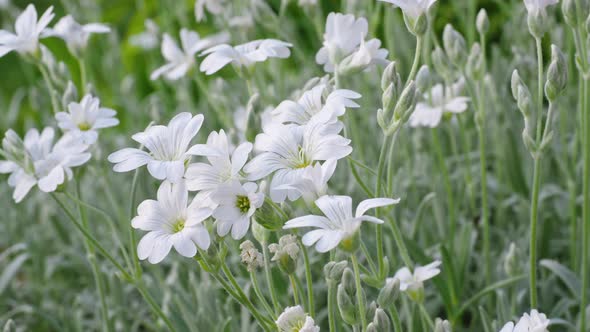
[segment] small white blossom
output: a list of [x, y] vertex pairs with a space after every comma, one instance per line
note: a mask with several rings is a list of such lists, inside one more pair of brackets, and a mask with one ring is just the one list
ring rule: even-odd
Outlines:
[[290, 48], [293, 44], [274, 39], [262, 39], [235, 46], [231, 46], [226, 44], [215, 46], [202, 53], [202, 55], [207, 55], [200, 65], [200, 70], [208, 75], [215, 73], [225, 66], [231, 63], [236, 67], [244, 66], [248, 67], [257, 62], [261, 62], [265, 61], [269, 58], [288, 58], [290, 55]]
[[157, 69], [151, 74], [150, 79], [154, 80], [163, 75], [167, 80], [177, 80], [186, 74], [196, 63], [195, 54], [200, 51], [219, 43], [224, 42], [227, 38], [227, 34], [221, 34], [206, 38], [200, 38], [199, 33], [185, 29], [181, 29], [180, 34], [181, 47], [179, 47], [169, 34], [164, 34], [161, 46], [161, 50], [162, 54], [168, 63]]
[[388, 51], [384, 49], [379, 49], [381, 42], [377, 39], [372, 39], [365, 43], [365, 38], [368, 32], [368, 24], [366, 19], [362, 17], [357, 19], [352, 14], [330, 13], [327, 19], [323, 45], [316, 55], [316, 63], [323, 65], [326, 72], [333, 72], [336, 66], [345, 61], [350, 66], [357, 66], [366, 67], [371, 64], [380, 63], [389, 63], [384, 59], [388, 56]]
[[297, 101], [286, 100], [282, 102], [272, 111], [273, 119], [284, 124], [290, 124], [305, 125], [315, 116], [322, 112], [325, 117], [331, 121], [335, 121], [340, 116], [344, 115], [346, 108], [357, 108], [360, 106], [353, 100], [362, 96], [353, 90], [340, 89], [332, 91], [325, 99], [324, 95], [327, 90], [327, 85], [321, 84], [303, 93]]
[[430, 279], [434, 277], [440, 273], [440, 269], [438, 267], [442, 264], [440, 261], [436, 261], [425, 266], [419, 266], [415, 268], [413, 274], [408, 267], [404, 267], [396, 272], [393, 278], [389, 278], [386, 280], [398, 279], [400, 282], [400, 290], [405, 292], [406, 291], [417, 291], [423, 288], [423, 282]]
[[546, 316], [545, 314], [538, 312], [535, 308], [529, 313], [524, 313], [516, 325], [512, 322], [508, 322], [499, 332], [548, 332], [548, 325], [550, 324], [550, 320]]
[[169, 122], [168, 126], [158, 125], [150, 127], [146, 131], [138, 133], [132, 136], [133, 140], [141, 144], [147, 148], [148, 152], [135, 148], [125, 148], [109, 155], [108, 159], [111, 163], [115, 163], [113, 170], [116, 172], [125, 172], [133, 170], [146, 165], [150, 174], [155, 178], [159, 180], [167, 180], [173, 183], [180, 181], [183, 177], [185, 172], [185, 162], [191, 157], [188, 149], [192, 140], [197, 134], [200, 129], [204, 119], [203, 115], [199, 114], [193, 117], [190, 113], [186, 112], [177, 115]]
[[195, 4], [194, 9], [195, 18], [197, 22], [201, 22], [205, 17], [205, 11], [206, 11], [214, 15], [222, 14], [224, 9], [223, 4], [224, 0], [196, 0]]
[[219, 206], [213, 211], [213, 216], [216, 220], [217, 232], [219, 236], [225, 236], [231, 231], [232, 238], [237, 240], [243, 238], [246, 234], [250, 225], [250, 220], [256, 210], [261, 207], [264, 202], [264, 194], [257, 191], [258, 187], [255, 183], [249, 182], [242, 185], [239, 181], [235, 180], [218, 187], [216, 191], [212, 193], [211, 198]]
[[318, 121], [312, 121], [302, 127], [290, 126], [274, 123], [269, 124], [261, 134], [257, 135], [254, 148], [261, 152], [244, 167], [244, 171], [249, 174], [249, 179], [257, 180], [274, 173], [270, 186], [270, 197], [275, 202], [283, 202], [287, 198], [294, 201], [302, 195], [298, 189], [285, 189], [284, 185], [292, 185], [298, 182], [306, 171], [306, 167], [313, 166], [318, 161], [323, 161], [332, 159], [337, 160], [348, 156], [352, 151], [349, 140], [335, 133], [331, 126]]
[[252, 149], [252, 144], [248, 142], [243, 143], [236, 148], [231, 147], [227, 136], [223, 130], [218, 132], [211, 132], [207, 140], [207, 144], [198, 144], [193, 146], [190, 150], [190, 154], [200, 156], [206, 157], [209, 163], [195, 163], [188, 166], [185, 176], [187, 183], [187, 188], [192, 191], [201, 191], [201, 193], [211, 193], [216, 190], [219, 186], [230, 181], [241, 179], [240, 172], [247, 161], [249, 153]]
[[302, 307], [298, 305], [293, 307], [288, 307], [281, 313], [277, 319], [276, 324], [280, 332], [319, 332], [320, 328], [316, 326], [314, 320], [310, 316], [306, 315]]
[[12, 33], [5, 30], [0, 30], [0, 58], [11, 51], [15, 51], [22, 54], [31, 53], [35, 53], [38, 51], [39, 43], [39, 39], [43, 32], [54, 16], [52, 5], [47, 9], [39, 19], [37, 19], [37, 12], [35, 6], [30, 3], [15, 21], [15, 33]]
[[422, 15], [424, 15], [437, 0], [379, 0], [391, 3], [396, 6], [400, 7], [403, 12], [408, 16], [415, 19]]
[[149, 232], [138, 242], [137, 252], [139, 259], [146, 259], [153, 264], [161, 262], [168, 254], [172, 246], [181, 255], [187, 257], [194, 257], [197, 251], [197, 246], [206, 251], [210, 244], [210, 237], [203, 223], [213, 212], [210, 208], [201, 206], [201, 199], [196, 198], [188, 205], [188, 192], [183, 182], [175, 184], [165, 181], [160, 186], [157, 193], [157, 200], [146, 200], [139, 205], [137, 211], [138, 215], [132, 219], [132, 227]]
[[557, 4], [560, 0], [524, 0], [524, 3], [527, 10], [529, 14], [533, 14], [538, 12], [541, 11], [545, 11], [548, 6]]
[[313, 227], [318, 229], [310, 231], [303, 236], [302, 241], [304, 245], [309, 246], [315, 245], [316, 250], [322, 253], [327, 252], [333, 249], [342, 241], [352, 238], [356, 233], [360, 227], [362, 222], [365, 221], [378, 224], [382, 224], [383, 220], [370, 216], [366, 216], [365, 212], [373, 208], [386, 206], [399, 203], [399, 199], [380, 198], [368, 199], [359, 203], [353, 217], [352, 208], [352, 199], [348, 196], [331, 196], [327, 195], [321, 197], [315, 202], [317, 206], [326, 216], [310, 215], [296, 218], [288, 221], [283, 228], [288, 229], [307, 227]]
[[75, 102], [68, 103], [68, 112], [60, 112], [55, 115], [59, 127], [66, 132], [70, 133], [74, 137], [78, 139], [84, 144], [90, 145], [95, 143], [98, 137], [98, 130], [118, 125], [119, 121], [115, 117], [117, 112], [108, 108], [99, 107], [99, 99], [88, 93], [79, 103]]
[[58, 21], [53, 28], [47, 28], [43, 34], [47, 36], [55, 36], [63, 39], [71, 50], [81, 50], [86, 48], [89, 38], [92, 33], [109, 33], [111, 29], [107, 26], [99, 23], [91, 23], [83, 25], [75, 21], [71, 15], [67, 15]]
[[445, 89], [442, 84], [438, 84], [433, 87], [430, 92], [424, 95], [425, 101], [417, 103], [416, 107], [409, 120], [410, 127], [417, 127], [424, 126], [432, 128], [437, 127], [440, 123], [444, 113], [449, 113], [456, 114], [464, 112], [468, 109], [468, 103], [470, 99], [459, 94], [463, 86], [463, 80], [460, 81]]
[[129, 40], [130, 44], [134, 46], [142, 48], [146, 50], [150, 50], [156, 48], [159, 42], [159, 29], [156, 23], [149, 19], [144, 20], [145, 31], [131, 36]]
[[335, 171], [337, 164], [337, 160], [332, 159], [326, 161], [322, 164], [318, 163], [312, 166], [307, 167], [301, 176], [301, 178], [294, 183], [278, 187], [278, 189], [294, 189], [300, 192], [302, 197], [306, 202], [310, 203], [327, 193], [328, 183]]
[[73, 175], [71, 168], [83, 165], [90, 159], [91, 154], [86, 151], [88, 147], [69, 135], [65, 135], [53, 144], [55, 134], [53, 128], [45, 128], [41, 133], [36, 129], [29, 130], [23, 140], [12, 130], [8, 131], [3, 140], [2, 145], [7, 161], [0, 161], [0, 173], [9, 174], [8, 185], [15, 188], [13, 198], [18, 204], [35, 185], [43, 192], [53, 192], [67, 180], [71, 179]]

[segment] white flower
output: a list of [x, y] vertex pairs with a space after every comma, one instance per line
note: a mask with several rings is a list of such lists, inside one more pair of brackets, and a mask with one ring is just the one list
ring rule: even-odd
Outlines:
[[559, 0], [524, 0], [524, 3], [529, 14], [530, 13], [535, 13], [541, 11], [545, 11], [547, 6], [558, 4]]
[[148, 152], [135, 148], [125, 148], [111, 154], [108, 158], [109, 161], [116, 164], [112, 169], [116, 172], [125, 172], [130, 171], [147, 164], [148, 171], [155, 178], [159, 180], [167, 180], [173, 183], [180, 181], [184, 175], [185, 171], [185, 163], [191, 156], [187, 152], [189, 145], [200, 129], [204, 119], [203, 115], [199, 114], [193, 117], [190, 113], [186, 112], [177, 115], [169, 122], [168, 126], [158, 125], [150, 127], [146, 131], [138, 133], [132, 136], [133, 139], [147, 148]]
[[264, 202], [264, 194], [260, 192], [257, 193], [257, 184], [250, 182], [241, 185], [239, 181], [235, 180], [218, 187], [216, 191], [212, 193], [211, 198], [219, 206], [213, 211], [213, 216], [216, 220], [217, 232], [219, 236], [225, 236], [231, 231], [232, 238], [237, 240], [243, 238], [246, 234], [250, 225], [250, 219], [254, 214], [257, 209], [261, 207]]
[[63, 130], [69, 133], [80, 140], [84, 144], [90, 145], [96, 142], [98, 135], [98, 130], [118, 125], [119, 121], [115, 117], [117, 111], [107, 108], [99, 107], [99, 99], [88, 94], [83, 97], [80, 103], [72, 102], [68, 104], [68, 112], [60, 112], [55, 115], [58, 122], [58, 126]]
[[539, 313], [535, 308], [529, 314], [525, 312], [516, 325], [512, 322], [508, 322], [499, 332], [548, 332], [548, 325], [550, 324], [550, 320], [543, 313]]
[[379, 49], [381, 42], [377, 39], [372, 39], [365, 43], [365, 38], [368, 32], [368, 25], [367, 20], [363, 17], [356, 19], [354, 15], [349, 14], [345, 15], [340, 13], [330, 13], [327, 19], [323, 45], [316, 55], [316, 63], [323, 65], [326, 72], [334, 72], [335, 66], [345, 61], [350, 65], [354, 65], [365, 67], [375, 63], [387, 63], [386, 58], [388, 51], [384, 49]]
[[305, 125], [315, 116], [320, 112], [324, 112], [324, 116], [331, 121], [335, 121], [340, 116], [344, 115], [346, 108], [357, 108], [360, 106], [352, 99], [359, 99], [361, 95], [351, 90], [340, 89], [332, 91], [325, 99], [324, 95], [327, 90], [327, 86], [322, 84], [315, 87], [303, 93], [297, 102], [289, 100], [281, 102], [272, 112], [274, 120], [284, 124], [290, 124]]
[[425, 94], [424, 97], [425, 101], [417, 103], [416, 107], [409, 120], [409, 125], [412, 127], [426, 126], [432, 128], [438, 126], [444, 113], [451, 113], [456, 114], [464, 112], [468, 109], [468, 103], [470, 99], [468, 97], [458, 96], [463, 86], [463, 80], [461, 80], [452, 86], [445, 89], [442, 84], [438, 84], [433, 87], [430, 92]]
[[381, 41], [377, 39], [372, 39], [367, 42], [363, 39], [357, 51], [356, 51], [341, 61], [342, 62], [339, 67], [339, 71], [344, 74], [348, 74], [358, 72], [366, 69], [372, 65], [381, 65], [385, 66], [389, 64], [389, 61], [387, 60], [388, 50], [380, 48], [381, 44]]
[[195, 16], [197, 22], [201, 22], [205, 17], [205, 10], [214, 15], [222, 14], [224, 9], [223, 4], [223, 0], [196, 0], [194, 8], [194, 12]]
[[71, 15], [67, 15], [58, 21], [53, 28], [47, 28], [44, 33], [45, 36], [55, 36], [63, 39], [71, 50], [78, 50], [86, 48], [91, 33], [109, 33], [111, 29], [107, 26], [99, 23], [91, 23], [83, 25], [75, 21]]
[[370, 216], [364, 215], [367, 210], [374, 208], [386, 206], [399, 203], [399, 199], [380, 198], [368, 199], [359, 203], [353, 217], [352, 210], [352, 199], [348, 196], [323, 196], [316, 200], [316, 205], [326, 216], [309, 215], [293, 219], [288, 221], [283, 228], [288, 229], [307, 227], [311, 227], [318, 228], [307, 233], [303, 236], [302, 241], [304, 245], [309, 246], [315, 245], [317, 251], [323, 253], [332, 250], [341, 242], [352, 238], [356, 233], [360, 227], [363, 221], [382, 224], [383, 220]]
[[328, 188], [327, 184], [334, 173], [337, 165], [337, 160], [332, 159], [324, 162], [323, 164], [317, 163], [313, 166], [306, 167], [300, 179], [296, 180], [295, 183], [282, 186], [277, 189], [294, 189], [300, 192], [302, 197], [305, 201], [310, 203], [322, 196], [326, 194]]
[[12, 51], [16, 51], [19, 53], [33, 53], [37, 52], [39, 44], [38, 40], [43, 31], [54, 17], [53, 8], [51, 5], [37, 21], [37, 12], [35, 6], [30, 3], [15, 21], [15, 34], [4, 30], [0, 30], [0, 57]]
[[276, 324], [280, 332], [319, 332], [320, 328], [316, 326], [314, 320], [310, 316], [306, 315], [302, 307], [298, 305], [293, 307], [287, 307], [279, 316], [276, 321]]
[[138, 243], [137, 253], [140, 260], [146, 259], [153, 264], [161, 262], [167, 255], [172, 247], [181, 255], [187, 257], [194, 257], [197, 251], [197, 246], [206, 251], [210, 244], [210, 237], [203, 223], [213, 212], [210, 208], [201, 206], [201, 199], [196, 198], [188, 205], [188, 192], [183, 182], [175, 184], [165, 181], [160, 186], [157, 193], [157, 200], [145, 200], [138, 207], [137, 211], [138, 215], [131, 222], [133, 228], [149, 231]]
[[413, 274], [408, 267], [404, 267], [396, 272], [393, 278], [388, 278], [387, 281], [391, 281], [394, 279], [398, 279], [400, 282], [400, 290], [405, 292], [406, 291], [414, 292], [423, 289], [423, 282], [430, 279], [434, 277], [440, 273], [440, 269], [438, 268], [441, 264], [441, 261], [435, 261], [425, 266], [419, 266], [415, 268]]
[[8, 160], [0, 162], [0, 173], [10, 173], [8, 185], [15, 188], [13, 198], [18, 204], [36, 184], [42, 192], [54, 192], [58, 186], [71, 179], [73, 175], [71, 168], [83, 165], [90, 159], [91, 155], [86, 152], [88, 146], [81, 143], [68, 134], [61, 138], [53, 145], [55, 134], [53, 128], [45, 128], [41, 133], [36, 129], [29, 130], [23, 140], [12, 130], [8, 131], [2, 143], [5, 156]]
[[283, 202], [287, 197], [291, 200], [297, 200], [301, 195], [300, 191], [294, 189], [285, 189], [281, 186], [295, 184], [306, 171], [306, 167], [313, 166], [315, 162], [332, 159], [337, 160], [345, 157], [351, 153], [350, 140], [334, 133], [330, 125], [316, 121], [312, 121], [302, 127], [288, 126], [272, 123], [265, 128], [263, 133], [256, 136], [255, 147], [261, 153], [254, 158], [244, 167], [244, 171], [249, 174], [249, 179], [257, 180], [274, 173], [270, 186], [270, 197], [275, 202]]
[[269, 58], [288, 58], [290, 55], [289, 47], [293, 44], [274, 39], [262, 39], [235, 46], [231, 46], [226, 44], [219, 45], [211, 48], [201, 54], [207, 56], [200, 65], [200, 70], [208, 75], [215, 73], [228, 64], [232, 63], [236, 67], [246, 66], [248, 67], [257, 62], [261, 62], [265, 61]]
[[379, 0], [391, 3], [396, 6], [400, 7], [403, 12], [410, 17], [415, 19], [422, 15], [426, 13], [430, 8], [437, 0]]
[[129, 40], [130, 44], [137, 47], [140, 47], [146, 50], [150, 50], [156, 48], [158, 44], [159, 40], [159, 28], [151, 19], [147, 19], [144, 21], [145, 31], [131, 36]]
[[219, 132], [211, 132], [209, 136], [206, 144], [198, 144], [193, 146], [189, 151], [190, 155], [205, 156], [210, 163], [195, 163], [188, 166], [185, 176], [188, 189], [192, 191], [201, 191], [201, 193], [210, 193], [216, 190], [219, 186], [232, 180], [241, 180], [240, 172], [247, 161], [249, 153], [252, 149], [252, 144], [248, 142], [243, 143], [236, 148], [231, 147], [227, 136], [223, 130]]
[[221, 42], [224, 42], [227, 38], [227, 34], [220, 34], [207, 38], [201, 39], [198, 33], [185, 29], [181, 29], [180, 34], [181, 48], [179, 48], [175, 41], [168, 34], [164, 34], [161, 46], [161, 50], [162, 54], [168, 63], [152, 72], [150, 79], [154, 80], [163, 75], [167, 80], [177, 80], [186, 74], [195, 64], [195, 54], [200, 51]]

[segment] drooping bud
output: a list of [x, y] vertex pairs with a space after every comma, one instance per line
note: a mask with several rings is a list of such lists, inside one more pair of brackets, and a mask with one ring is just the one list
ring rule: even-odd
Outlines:
[[337, 302], [338, 308], [342, 318], [347, 324], [352, 325], [356, 325], [358, 320], [357, 317], [357, 313], [358, 311], [355, 306], [353, 302], [353, 294], [348, 292], [346, 288], [343, 284], [339, 284], [337, 291]]
[[489, 19], [486, 10], [482, 8], [478, 13], [477, 17], [476, 18], [476, 27], [479, 33], [483, 35], [487, 33], [489, 29]]
[[471, 49], [471, 51], [468, 57], [466, 69], [469, 74], [474, 80], [478, 81], [482, 79], [484, 74], [484, 63], [485, 59], [481, 51], [480, 43], [474, 43]]
[[549, 101], [555, 100], [559, 95], [563, 93], [567, 84], [568, 78], [568, 73], [567, 64], [564, 56], [560, 49], [556, 46], [552, 44], [551, 51], [552, 49], [551, 61], [547, 73], [547, 80], [545, 86], [545, 93]]
[[435, 327], [434, 332], [452, 332], [452, 328], [450, 323], [448, 322], [450, 321], [439, 319], [441, 318], [436, 318], [435, 323]]
[[456, 66], [461, 68], [465, 62], [466, 54], [466, 44], [465, 40], [461, 34], [457, 31], [449, 24], [447, 24], [443, 32], [443, 43], [445, 51], [448, 56], [450, 61]]
[[348, 264], [348, 262], [347, 261], [343, 261], [337, 262], [331, 261], [325, 265], [323, 269], [324, 275], [327, 281], [337, 281], [341, 279], [344, 271]]
[[296, 262], [300, 249], [297, 240], [296, 236], [288, 234], [281, 237], [278, 244], [276, 243], [270, 244], [268, 247], [270, 252], [275, 255], [270, 260], [277, 262], [279, 266], [285, 273], [290, 274], [294, 273], [296, 269]]
[[377, 302], [381, 308], [388, 308], [392, 306], [398, 297], [400, 292], [400, 283], [399, 279], [395, 278], [388, 278], [384, 286], [380, 291], [377, 300]]
[[425, 92], [430, 88], [431, 84], [431, 76], [429, 68], [427, 65], [423, 65], [419, 70], [416, 76], [416, 88], [421, 92]]

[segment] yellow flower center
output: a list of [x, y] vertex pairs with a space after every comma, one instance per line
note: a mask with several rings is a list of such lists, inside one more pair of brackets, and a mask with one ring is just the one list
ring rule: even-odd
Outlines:
[[237, 196], [236, 202], [236, 206], [242, 213], [246, 213], [249, 211], [250, 207], [250, 201], [248, 197], [246, 196]]
[[172, 229], [173, 233], [177, 233], [183, 230], [185, 226], [185, 220], [179, 219], [173, 224]]
[[78, 128], [82, 131], [87, 131], [91, 129], [92, 128], [91, 124], [90, 124], [87, 122], [83, 122], [79, 124], [78, 123]]

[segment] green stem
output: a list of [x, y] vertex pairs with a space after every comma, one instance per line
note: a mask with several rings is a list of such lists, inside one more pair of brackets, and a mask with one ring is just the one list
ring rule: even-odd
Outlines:
[[538, 71], [537, 101], [538, 112], [537, 114], [536, 137], [537, 143], [539, 143], [541, 138], [542, 131], [543, 97], [543, 83], [544, 71], [543, 62], [542, 43], [541, 38], [536, 38], [537, 63]]
[[82, 57], [76, 57], [78, 64], [80, 72], [80, 94], [83, 95], [85, 94], [86, 90], [87, 81], [87, 77], [85, 65]]
[[581, 296], [581, 309], [580, 307], [581, 316], [580, 331], [586, 332], [587, 315], [585, 313], [588, 302], [588, 276], [589, 278], [588, 256], [590, 249], [590, 111], [588, 103], [588, 95], [590, 86], [589, 82], [586, 78], [583, 85], [584, 89], [582, 111], [582, 115], [584, 127], [583, 135], [584, 137], [583, 152], [583, 194], [582, 217], [583, 222], [582, 231], [582, 250], [581, 273], [581, 281], [582, 285]]
[[56, 113], [60, 112], [61, 108], [59, 103], [57, 99], [56, 98], [56, 91], [49, 74], [46, 69], [41, 62], [38, 62], [38, 67], [40, 71], [41, 72], [45, 82], [50, 96], [52, 106], [54, 113]]
[[[142, 270], [137, 253], [137, 241], [135, 232], [133, 228], [130, 224], [128, 227], [129, 233], [131, 260], [133, 261], [134, 269], [134, 275], [136, 279], [140, 279], [142, 274]], [[129, 220], [133, 219], [135, 207], [135, 199], [137, 188], [137, 184], [139, 176], [139, 169], [137, 169], [134, 174], [132, 182], [130, 194], [129, 215]]]
[[398, 311], [397, 310], [394, 306], [391, 306], [389, 310], [390, 316], [391, 316], [395, 332], [403, 332], [402, 327], [402, 326]]
[[391, 219], [389, 224], [391, 226], [395, 241], [401, 256], [403, 262], [409, 269], [413, 269], [413, 263], [411, 259], [403, 238], [401, 231], [398, 226], [395, 220]]
[[[391, 139], [387, 136], [383, 136], [383, 141], [380, 152], [378, 164], [376, 180], [374, 197], [380, 197], [382, 190], [383, 174], [387, 158], [387, 146], [393, 142], [395, 135]], [[385, 263], [384, 262], [383, 234], [383, 224], [377, 224], [375, 230], [376, 228], [376, 236], [377, 258], [378, 266], [379, 270], [379, 274], [383, 273]], [[378, 217], [378, 208], [375, 216]]]
[[156, 315], [165, 323], [167, 327], [170, 331], [175, 332], [176, 330], [172, 323], [157, 303], [152, 297], [141, 281], [136, 281], [135, 285], [142, 296], [150, 306]]
[[256, 272], [257, 271], [252, 271], [250, 272], [252, 284], [255, 292], [260, 302], [263, 306], [269, 315], [274, 319], [276, 319], [276, 317], [272, 309], [265, 298], [260, 288], [257, 277]]
[[[455, 207], [453, 190], [451, 184], [449, 174], [445, 160], [443, 152], [442, 147], [439, 140], [440, 136], [436, 135], [435, 130], [431, 131], [433, 145], [434, 145], [436, 155], [440, 170], [442, 174], [443, 178], [444, 185], [447, 196], [448, 207], [450, 220], [450, 228], [449, 230], [450, 234], [455, 234], [457, 221]], [[453, 237], [448, 237], [452, 247], [454, 246]]]
[[297, 287], [297, 283], [293, 274], [289, 274], [289, 279], [291, 284], [293, 295], [294, 304], [297, 305], [301, 303], [299, 297], [299, 291]]
[[264, 265], [265, 274], [268, 288], [270, 293], [273, 306], [275, 315], [277, 315], [280, 311], [280, 305], [277, 297], [276, 290], [273, 280], [268, 249], [266, 243], [262, 243], [263, 255], [265, 264]]
[[530, 296], [530, 308], [537, 308], [537, 304], [536, 271], [537, 250], [536, 245], [537, 232], [538, 214], [538, 203], [540, 187], [540, 159], [537, 155], [534, 160], [533, 189], [531, 201], [530, 216], [530, 245], [529, 274]]
[[315, 318], [314, 297], [313, 286], [313, 282], [310, 263], [308, 254], [307, 249], [303, 244], [299, 238], [298, 239], [299, 245], [302, 251], [304, 260], [305, 267], [306, 283], [307, 288], [308, 306], [308, 314], [313, 318]]
[[335, 313], [336, 309], [336, 291], [337, 285], [336, 281], [330, 280], [328, 282], [328, 292], [327, 296], [328, 310], [329, 332], [336, 332], [336, 317]]
[[420, 311], [424, 320], [425, 320], [430, 330], [434, 330], [434, 323], [431, 318], [425, 307], [423, 303], [420, 303], [419, 305]]
[[352, 253], [351, 257], [351, 261], [352, 261], [355, 278], [356, 292], [357, 303], [361, 322], [361, 330], [364, 331], [367, 326], [367, 322], [365, 306], [363, 294], [362, 289], [360, 274], [360, 269], [358, 261], [356, 255]]
[[423, 44], [423, 40], [419, 35], [416, 39], [416, 47], [413, 62], [410, 73], [406, 81], [406, 85], [408, 85], [415, 77], [417, 73], [419, 67]]

